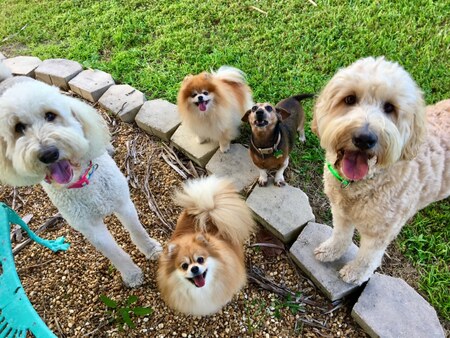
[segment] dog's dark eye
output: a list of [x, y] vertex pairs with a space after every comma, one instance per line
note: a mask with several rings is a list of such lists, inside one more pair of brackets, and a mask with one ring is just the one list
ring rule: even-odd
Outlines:
[[45, 119], [47, 122], [51, 122], [55, 120], [56, 116], [56, 114], [51, 112], [46, 112], [45, 115]]
[[271, 111], [272, 113], [273, 109], [272, 107], [268, 105], [268, 106], [265, 107], [265, 110], [270, 113]]
[[193, 98], [197, 96], [197, 93], [192, 93], [191, 96]]
[[186, 271], [188, 269], [189, 265], [188, 263], [183, 263], [181, 266], [182, 269]]
[[209, 93], [208, 91], [203, 91], [203, 95], [207, 96]]
[[258, 106], [254, 105], [256, 106], [254, 106], [251, 108], [252, 112], [255, 112], [258, 108]]
[[383, 107], [383, 109], [386, 114], [390, 114], [394, 112], [395, 110], [395, 109], [394, 105], [389, 102], [386, 102]]
[[357, 99], [355, 95], [349, 95], [344, 98], [344, 102], [348, 105], [354, 105], [356, 103]]
[[22, 123], [21, 124], [20, 122], [15, 125], [15, 132], [19, 134], [23, 134], [26, 128], [26, 125]]
[[204, 258], [202, 257], [198, 257], [197, 259], [197, 263], [202, 264], [204, 263]]

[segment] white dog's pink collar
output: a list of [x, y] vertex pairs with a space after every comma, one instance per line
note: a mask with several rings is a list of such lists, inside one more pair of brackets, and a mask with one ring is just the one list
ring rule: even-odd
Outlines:
[[[79, 178], [79, 180], [73, 183], [66, 188], [69, 189], [76, 189], [81, 188], [89, 184], [89, 180], [95, 171], [98, 167], [98, 164], [93, 165], [92, 161], [90, 161], [88, 167], [85, 171], [83, 175]], [[50, 178], [46, 175], [45, 181], [50, 184], [52, 183]]]

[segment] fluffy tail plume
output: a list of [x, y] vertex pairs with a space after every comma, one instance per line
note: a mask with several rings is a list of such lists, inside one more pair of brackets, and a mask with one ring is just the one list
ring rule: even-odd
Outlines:
[[255, 224], [250, 210], [244, 201], [237, 192], [234, 186], [230, 180], [213, 176], [192, 180], [186, 182], [182, 191], [178, 191], [175, 196], [175, 202], [184, 208], [188, 214], [194, 216], [197, 222], [198, 231], [206, 231], [209, 220], [215, 225], [219, 234], [224, 238], [229, 240], [233, 243], [241, 245], [251, 234], [255, 228]]
[[229, 66], [221, 66], [216, 72], [212, 72], [213, 76], [218, 79], [226, 81], [233, 82], [241, 84], [246, 84], [246, 77], [244, 72], [236, 68]]
[[12, 76], [11, 72], [1, 61], [0, 64], [0, 82], [1, 82], [6, 79]]

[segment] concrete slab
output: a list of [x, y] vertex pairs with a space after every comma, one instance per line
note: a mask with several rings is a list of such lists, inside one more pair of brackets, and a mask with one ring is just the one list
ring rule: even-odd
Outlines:
[[302, 190], [288, 185], [281, 187], [274, 186], [271, 179], [266, 187], [255, 186], [255, 187], [247, 199], [247, 205], [251, 208], [255, 215], [256, 219], [278, 238], [285, 243], [292, 243], [297, 237], [303, 227], [310, 221], [314, 221], [315, 217], [310, 206], [308, 197]]
[[7, 58], [4, 54], [0, 52], [0, 61], [1, 61]]
[[145, 95], [141, 92], [128, 85], [113, 85], [104, 93], [98, 101], [101, 107], [110, 111], [113, 115], [117, 115], [123, 122], [132, 123], [135, 119], [135, 117], [146, 100]]
[[138, 126], [149, 134], [154, 135], [165, 141], [170, 141], [170, 138], [180, 124], [181, 122], [176, 105], [165, 100], [159, 99], [148, 101], [143, 104], [143, 105], [136, 116], [135, 120]]
[[30, 77], [35, 78], [35, 69], [43, 62], [39, 58], [30, 56], [16, 56], [18, 57], [9, 58], [2, 61], [11, 71], [13, 75], [29, 76]]
[[171, 138], [171, 143], [193, 161], [202, 167], [204, 167], [215, 153], [219, 146], [218, 142], [207, 142], [200, 144], [197, 141], [197, 136], [187, 128], [181, 124], [174, 133]]
[[209, 174], [214, 174], [220, 177], [228, 177], [232, 179], [238, 191], [241, 191], [256, 181], [259, 176], [259, 172], [252, 162], [248, 153], [248, 149], [240, 144], [231, 144], [230, 149], [227, 153], [223, 153], [218, 149], [205, 167]]
[[67, 91], [69, 88], [68, 82], [84, 69], [78, 62], [64, 59], [49, 59], [43, 61], [35, 70], [35, 75], [36, 79], [42, 81], [51, 85], [57, 86], [63, 90]]
[[368, 282], [364, 290], [360, 296], [352, 311], [352, 316], [361, 327], [372, 337], [395, 338], [428, 337], [445, 337], [444, 330], [440, 323], [435, 310], [430, 304], [402, 279], [375, 273]]
[[358, 247], [353, 243], [343, 257], [333, 262], [321, 262], [316, 259], [313, 252], [320, 244], [331, 236], [332, 228], [326, 225], [310, 222], [306, 226], [302, 231], [297, 239], [290, 249], [290, 255], [296, 263], [311, 279], [328, 298], [333, 301], [341, 298], [351, 293], [359, 288], [359, 286], [345, 283], [339, 276], [339, 271], [344, 265], [355, 257]]
[[111, 75], [103, 71], [97, 70], [88, 69], [83, 71], [71, 80], [69, 82], [69, 86], [71, 90], [90, 102], [97, 102], [104, 93], [115, 83]]

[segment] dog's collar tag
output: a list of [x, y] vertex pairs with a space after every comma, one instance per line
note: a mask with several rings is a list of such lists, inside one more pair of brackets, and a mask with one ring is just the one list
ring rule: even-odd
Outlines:
[[260, 148], [256, 147], [253, 141], [253, 138], [251, 138], [251, 143], [254, 149], [256, 149], [258, 153], [264, 157], [264, 155], [274, 154], [273, 155], [274, 157], [278, 159], [279, 158], [282, 156], [283, 156], [283, 152], [281, 149], [277, 149], [278, 145], [280, 144], [281, 138], [281, 131], [280, 133], [279, 131], [278, 136], [276, 143], [271, 147], [267, 148]]
[[98, 164], [93, 165], [92, 161], [91, 160], [88, 167], [84, 173], [80, 178], [80, 179], [69, 186], [68, 185], [67, 189], [81, 188], [89, 184], [89, 180], [95, 171], [98, 167]]
[[339, 174], [334, 168], [331, 163], [327, 162], [326, 163], [329, 170], [336, 179], [341, 182], [342, 187], [347, 187], [350, 183], [350, 181], [342, 178]]

